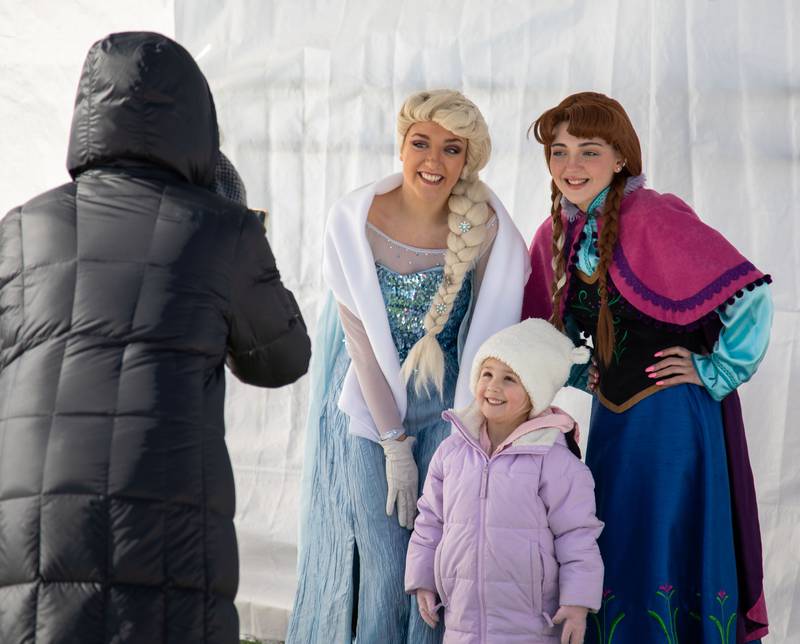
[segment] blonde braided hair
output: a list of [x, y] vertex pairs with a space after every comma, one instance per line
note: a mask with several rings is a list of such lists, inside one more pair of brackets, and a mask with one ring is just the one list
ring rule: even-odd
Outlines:
[[444, 386], [444, 356], [437, 338], [448, 322], [454, 303], [466, 276], [477, 262], [481, 248], [487, 236], [486, 224], [490, 216], [488, 188], [479, 180], [478, 173], [488, 162], [492, 149], [487, 125], [477, 106], [459, 92], [451, 90], [434, 90], [415, 93], [405, 101], [398, 114], [398, 132], [401, 149], [410, 128], [416, 122], [433, 122], [467, 141], [465, 165], [448, 201], [448, 232], [443, 278], [424, 320], [425, 333], [410, 350], [402, 366], [401, 373], [406, 383], [414, 376], [415, 391], [420, 394], [432, 384], [441, 396]]

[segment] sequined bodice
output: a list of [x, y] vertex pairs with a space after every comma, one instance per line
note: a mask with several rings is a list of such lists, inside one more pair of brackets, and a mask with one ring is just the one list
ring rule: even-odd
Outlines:
[[[424, 319], [443, 277], [443, 267], [439, 266], [426, 270], [405, 274], [399, 274], [376, 262], [376, 270], [387, 313], [390, 329], [402, 364], [411, 348], [424, 333]], [[466, 277], [453, 305], [453, 309], [446, 325], [437, 338], [447, 359], [457, 363], [457, 342], [460, 325], [468, 309], [471, 295], [471, 272]]]

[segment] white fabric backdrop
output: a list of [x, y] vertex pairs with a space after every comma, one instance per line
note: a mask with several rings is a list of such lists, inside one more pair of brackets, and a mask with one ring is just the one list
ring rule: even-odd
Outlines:
[[[312, 327], [323, 296], [319, 265], [325, 213], [337, 196], [396, 169], [395, 114], [404, 96], [417, 89], [447, 86], [460, 88], [482, 108], [491, 128], [495, 153], [483, 177], [504, 201], [528, 240], [547, 212], [549, 187], [540, 147], [525, 138], [526, 127], [537, 114], [573, 91], [594, 89], [619, 98], [640, 133], [650, 185], [682, 196], [759, 266], [775, 275], [776, 316], [771, 350], [755, 380], [741, 389], [758, 488], [766, 556], [767, 592], [775, 642], [800, 629], [800, 565], [788, 546], [800, 539], [800, 437], [794, 427], [800, 404], [791, 394], [800, 388], [799, 233], [796, 219], [800, 174], [800, 55], [796, 33], [800, 33], [800, 6], [790, 1], [605, 2], [367, 1], [219, 2], [176, 1], [176, 35], [200, 60], [214, 91], [225, 136], [224, 148], [244, 175], [253, 204], [269, 206], [273, 213], [270, 236], [282, 271]], [[292, 578], [307, 382], [285, 391], [264, 393], [233, 383], [229, 392], [229, 442], [235, 463], [238, 489], [238, 525], [244, 561], [239, 605], [244, 626], [257, 634], [279, 636], [285, 622], [277, 610], [289, 608], [294, 582]], [[589, 398], [576, 392], [568, 396], [568, 405], [586, 419]]]
[[[569, 93], [591, 88], [614, 96], [626, 107], [640, 135], [650, 186], [680, 195], [757, 265], [774, 276], [775, 319], [771, 348], [757, 376], [741, 390], [761, 513], [772, 642], [792, 642], [788, 634], [800, 632], [800, 434], [795, 430], [800, 410], [800, 232], [796, 206], [800, 196], [800, 6], [792, 0], [725, 0], [489, 1], [485, 0], [285, 1], [142, 0], [126, 3], [3, 0], [0, 8], [0, 145], [10, 160], [0, 178], [0, 210], [5, 211], [35, 193], [68, 179], [63, 167], [71, 106], [82, 58], [92, 41], [113, 30], [148, 28], [175, 36], [198, 58], [215, 94], [224, 138], [223, 147], [243, 174], [252, 206], [268, 206], [272, 212], [269, 235], [286, 283], [294, 290], [312, 330], [324, 295], [319, 268], [325, 213], [337, 196], [397, 169], [394, 116], [404, 96], [420, 88], [459, 87], [482, 108], [492, 132], [495, 153], [483, 176], [505, 203], [527, 240], [547, 213], [548, 179], [540, 148], [524, 136], [531, 119]], [[243, 630], [264, 637], [282, 637], [293, 595], [299, 485], [303, 451], [307, 379], [288, 389], [267, 393], [230, 380], [227, 404], [228, 440], [235, 466], [242, 579], [238, 602]], [[570, 391], [560, 401], [587, 425], [588, 396]]]
[[0, 0], [0, 147], [6, 159], [0, 178], [0, 216], [36, 194], [70, 180], [66, 167], [67, 143], [77, 85], [83, 61], [90, 46], [97, 40], [114, 31], [148, 30], [174, 36], [174, 4], [172, 0], [138, 0], [134, 3], [90, 0]]

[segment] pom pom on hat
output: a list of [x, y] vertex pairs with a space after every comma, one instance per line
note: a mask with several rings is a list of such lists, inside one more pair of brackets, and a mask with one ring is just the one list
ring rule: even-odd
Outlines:
[[592, 355], [587, 347], [576, 347], [569, 338], [544, 319], [528, 319], [500, 331], [489, 338], [480, 347], [473, 361], [471, 375], [471, 390], [474, 396], [483, 362], [490, 357], [496, 359], [507, 365], [518, 375], [532, 402], [530, 417], [536, 416], [549, 408], [558, 390], [565, 385], [573, 364], [586, 364]]

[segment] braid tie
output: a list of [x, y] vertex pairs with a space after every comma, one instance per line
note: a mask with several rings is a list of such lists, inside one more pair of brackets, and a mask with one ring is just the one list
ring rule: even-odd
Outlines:
[[444, 356], [437, 338], [448, 322], [455, 302], [467, 274], [472, 270], [479, 259], [481, 248], [487, 236], [486, 224], [491, 213], [488, 204], [489, 192], [485, 185], [473, 175], [470, 181], [459, 179], [448, 201], [448, 225], [449, 229], [443, 274], [443, 278], [433, 298], [424, 320], [425, 333], [410, 350], [402, 366], [401, 374], [407, 383], [414, 374], [415, 389], [418, 395], [432, 383], [441, 396], [444, 386]]
[[553, 281], [551, 286], [552, 306], [552, 313], [549, 321], [562, 332], [565, 328], [560, 313], [561, 301], [567, 280], [565, 260], [563, 251], [566, 241], [566, 237], [561, 216], [561, 194], [554, 181], [551, 181], [551, 214], [553, 235], [552, 244], [552, 257], [551, 264], [553, 271]]
[[598, 277], [598, 291], [600, 298], [600, 308], [597, 327], [597, 351], [604, 365], [609, 365], [615, 346], [615, 334], [612, 315], [608, 303], [607, 273], [613, 259], [613, 253], [618, 238], [619, 214], [622, 199], [624, 195], [625, 179], [622, 175], [616, 175], [612, 184], [612, 188], [606, 202], [606, 206], [603, 215], [603, 224], [598, 243], [599, 252]]

